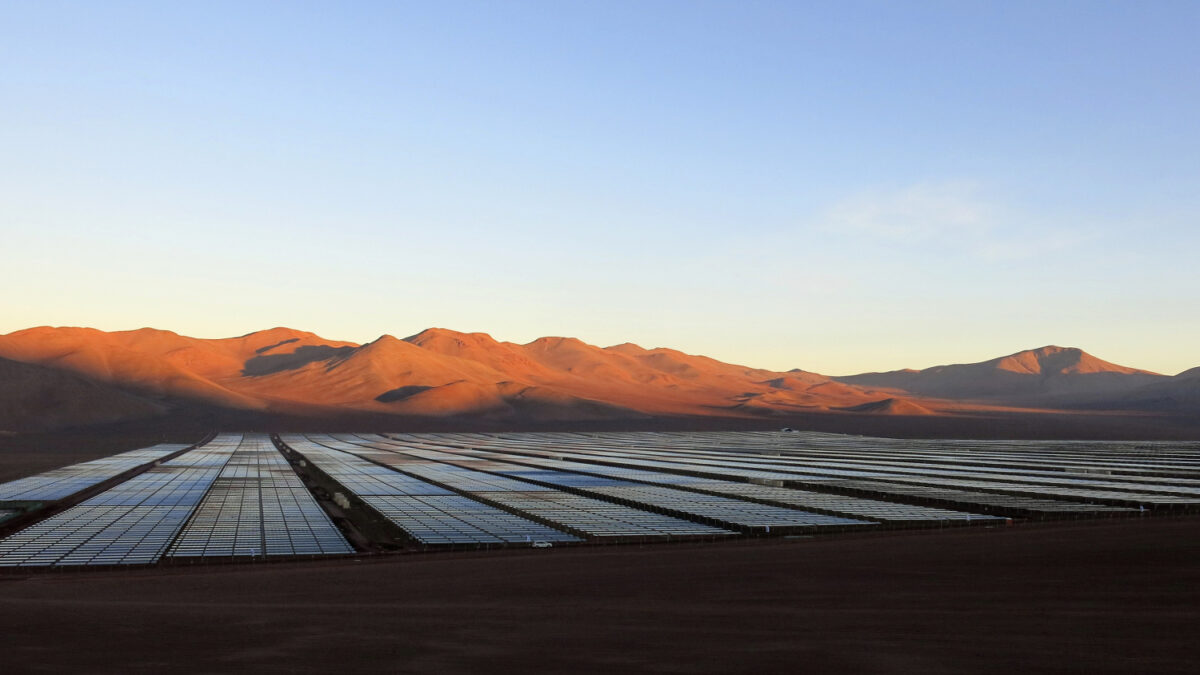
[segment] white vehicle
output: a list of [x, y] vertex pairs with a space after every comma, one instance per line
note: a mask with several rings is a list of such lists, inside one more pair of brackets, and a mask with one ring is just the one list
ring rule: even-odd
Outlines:
[[534, 541], [531, 545], [531, 547], [536, 548], [552, 548], [552, 543], [547, 541], [543, 541], [539, 540], [540, 541]]

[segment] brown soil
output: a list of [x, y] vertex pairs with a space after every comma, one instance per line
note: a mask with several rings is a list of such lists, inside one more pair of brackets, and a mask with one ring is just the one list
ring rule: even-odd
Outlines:
[[1098, 522], [739, 543], [416, 555], [372, 560], [0, 576], [0, 653], [5, 673], [42, 672], [195, 673], [204, 672], [615, 672], [1176, 673], [1195, 672], [1193, 637], [1200, 616], [1200, 518]]

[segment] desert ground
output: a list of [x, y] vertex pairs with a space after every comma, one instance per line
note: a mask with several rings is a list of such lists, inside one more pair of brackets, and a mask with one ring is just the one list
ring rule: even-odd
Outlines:
[[1192, 633], [1200, 618], [1200, 518], [1025, 525], [989, 530], [952, 530], [706, 544], [434, 554], [343, 561], [0, 576], [0, 632], [6, 672], [210, 673], [215, 672], [604, 672], [1193, 673]]

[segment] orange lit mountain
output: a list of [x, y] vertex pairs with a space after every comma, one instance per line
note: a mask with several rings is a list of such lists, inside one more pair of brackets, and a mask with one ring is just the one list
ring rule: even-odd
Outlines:
[[218, 405], [242, 408], [261, 408], [262, 402], [237, 390], [240, 379], [246, 374], [278, 366], [293, 365], [315, 348], [323, 356], [327, 351], [352, 344], [326, 341], [312, 334], [280, 328], [253, 333], [237, 338], [210, 340], [185, 337], [169, 331], [150, 329], [109, 333], [89, 328], [59, 328], [39, 327], [0, 336], [0, 357], [72, 372], [98, 382], [104, 382], [155, 395], [181, 397]]
[[64, 374], [163, 406], [192, 403], [225, 409], [332, 417], [349, 411], [422, 417], [465, 417], [542, 420], [633, 419], [661, 416], [756, 416], [844, 408], [887, 398], [869, 389], [842, 384], [815, 374], [780, 373], [729, 364], [668, 349], [646, 349], [629, 343], [603, 349], [572, 338], [548, 337], [523, 345], [497, 341], [486, 334], [430, 329], [402, 340], [387, 335], [364, 345], [328, 340], [307, 332], [278, 328], [229, 339], [199, 339], [153, 329], [109, 333], [93, 329], [40, 327], [0, 336], [0, 357]]
[[485, 333], [465, 333], [435, 328], [401, 339], [386, 335], [366, 344], [329, 340], [309, 332], [277, 328], [226, 339], [197, 339], [155, 329], [107, 332], [86, 328], [41, 327], [0, 335], [0, 430], [140, 419], [185, 410], [231, 411], [241, 416], [266, 415], [319, 420], [351, 415], [402, 419], [529, 422], [641, 420], [691, 418], [765, 419], [809, 414], [920, 417], [952, 415], [1018, 404], [1029, 407], [1082, 403], [1095, 407], [1126, 405], [1129, 410], [1147, 410], [1168, 399], [1176, 412], [1195, 405], [1195, 376], [1171, 378], [1104, 362], [1076, 349], [1046, 347], [982, 363], [834, 378], [800, 370], [777, 372], [730, 364], [665, 348], [648, 349], [628, 343], [602, 348], [569, 337], [546, 337], [524, 344], [497, 341]]
[[1076, 348], [1045, 346], [978, 363], [938, 366], [922, 370], [905, 370], [838, 377], [837, 381], [851, 385], [889, 389], [912, 396], [996, 402], [1021, 405], [1054, 404], [1072, 404], [1108, 400], [1169, 378], [1159, 374], [1109, 363]]

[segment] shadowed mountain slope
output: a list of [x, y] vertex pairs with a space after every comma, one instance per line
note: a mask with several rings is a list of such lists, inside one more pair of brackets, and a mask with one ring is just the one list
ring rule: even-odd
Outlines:
[[1189, 413], [1200, 415], [1200, 366], [1183, 372], [1177, 375], [1136, 389], [1103, 402], [1105, 407], [1112, 409]]
[[913, 415], [931, 415], [936, 413], [921, 405], [908, 400], [896, 398], [889, 398], [845, 408], [846, 411], [876, 414]]
[[163, 404], [57, 369], [0, 358], [0, 431], [38, 431], [76, 425], [104, 423], [127, 420], [147, 419], [163, 414], [167, 408]]

